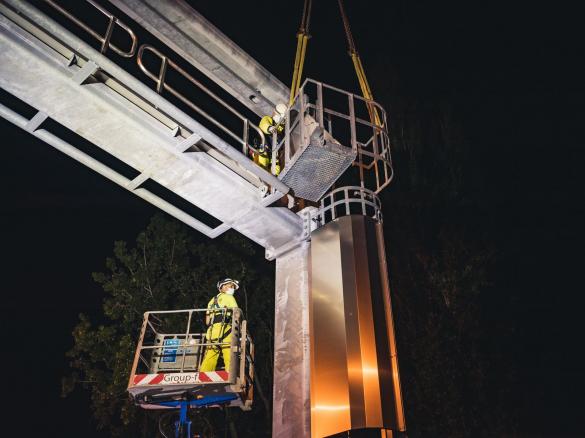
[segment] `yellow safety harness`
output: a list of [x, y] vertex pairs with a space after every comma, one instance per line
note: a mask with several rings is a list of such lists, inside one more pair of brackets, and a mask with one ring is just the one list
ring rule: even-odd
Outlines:
[[[215, 324], [221, 324], [220, 334], [218, 338], [212, 338], [210, 333], [210, 342], [222, 342], [231, 332], [231, 328], [232, 310], [222, 310], [226, 309], [219, 305], [219, 294], [214, 297], [212, 305], [208, 313], [211, 313], [211, 320], [209, 325], [210, 329]], [[221, 314], [221, 321], [216, 321], [215, 319], [218, 314]]]
[[[374, 98], [364, 70], [362, 62], [356, 47], [342, 0], [338, 0], [339, 7], [348, 44], [349, 54], [352, 60], [362, 94], [364, 98], [372, 102], [367, 102], [367, 106], [371, 122], [376, 126], [382, 126], [378, 112], [373, 102]], [[289, 105], [292, 105], [300, 87], [306, 52], [308, 39], [310, 38], [309, 31], [310, 18], [312, 5], [312, 0], [305, 0], [303, 10], [301, 24], [297, 33], [297, 44]]]

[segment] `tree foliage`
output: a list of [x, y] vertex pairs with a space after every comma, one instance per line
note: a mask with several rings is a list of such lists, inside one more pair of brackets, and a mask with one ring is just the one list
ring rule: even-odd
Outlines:
[[253, 430], [253, 436], [262, 436], [261, 430], [270, 430], [270, 416], [272, 352], [273, 302], [272, 274], [270, 264], [262, 263], [263, 254], [248, 241], [236, 234], [231, 234], [217, 241], [195, 241], [195, 234], [184, 225], [157, 215], [152, 220], [145, 231], [139, 234], [134, 244], [119, 241], [114, 244], [113, 256], [106, 260], [106, 271], [92, 274], [94, 279], [104, 290], [103, 315], [94, 319], [82, 314], [73, 332], [74, 346], [67, 354], [71, 361], [72, 372], [63, 382], [63, 394], [68, 394], [78, 385], [85, 387], [91, 394], [91, 409], [98, 428], [115, 437], [152, 436], [154, 430], [158, 430], [156, 414], [146, 414], [132, 405], [126, 391], [130, 371], [144, 312], [151, 310], [185, 309], [203, 307], [216, 292], [216, 282], [223, 277], [239, 278], [242, 286], [237, 295], [238, 303], [248, 317], [251, 332], [256, 345], [256, 401], [252, 411], [243, 416], [236, 412], [210, 410], [203, 413], [199, 423], [204, 422], [213, 426], [214, 434], [222, 433], [224, 425], [230, 425], [244, 436]]

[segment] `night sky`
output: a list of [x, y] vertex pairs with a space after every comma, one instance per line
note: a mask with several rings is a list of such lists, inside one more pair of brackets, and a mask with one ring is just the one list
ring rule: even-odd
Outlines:
[[[489, 2], [385, 0], [387, 1], [346, 1], [354, 35], [373, 88], [392, 118], [392, 102], [403, 96], [415, 96], [420, 102], [448, 102], [469, 143], [473, 176], [465, 189], [481, 200], [483, 225], [491, 230], [502, 265], [498, 271], [496, 299], [489, 302], [495, 333], [499, 324], [514, 322], [514, 338], [500, 340], [512, 354], [519, 376], [514, 392], [520, 418], [519, 436], [585, 436], [583, 392], [583, 295], [584, 153], [583, 143], [585, 91], [582, 12], [556, 4]], [[90, 425], [87, 398], [80, 392], [67, 399], [60, 399], [60, 381], [68, 366], [64, 353], [72, 344], [71, 332], [81, 311], [96, 315], [101, 305], [100, 288], [91, 280], [91, 272], [102, 270], [116, 240], [133, 240], [155, 214], [155, 208], [1, 119], [3, 166], [0, 176], [3, 198], [1, 206], [2, 278], [1, 324], [5, 345], [2, 417], [15, 436], [36, 436], [33, 429], [40, 426], [44, 436], [97, 436]], [[193, 6], [288, 86], [290, 79], [302, 1], [265, 1], [227, 2], [191, 0]], [[305, 74], [344, 89], [359, 92], [334, 0], [315, 0]], [[385, 216], [392, 214], [392, 187], [384, 199]]]

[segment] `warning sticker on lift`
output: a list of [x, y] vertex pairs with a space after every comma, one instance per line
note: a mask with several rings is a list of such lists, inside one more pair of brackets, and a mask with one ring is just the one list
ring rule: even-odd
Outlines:
[[176, 373], [144, 374], [135, 375], [133, 382], [135, 386], [150, 385], [184, 385], [204, 383], [225, 383], [229, 382], [229, 373], [222, 370], [217, 371], [193, 373]]
[[[163, 346], [168, 347], [163, 349], [162, 357], [160, 362], [171, 363], [175, 363], [177, 354], [178, 348], [180, 344], [180, 339], [165, 339], [163, 342]], [[174, 348], [167, 348], [172, 347]]]
[[165, 374], [160, 384], [193, 384], [198, 382], [198, 373], [178, 373], [176, 374]]

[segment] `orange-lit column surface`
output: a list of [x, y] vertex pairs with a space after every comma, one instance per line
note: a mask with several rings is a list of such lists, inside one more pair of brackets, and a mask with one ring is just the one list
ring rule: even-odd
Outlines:
[[310, 374], [311, 434], [313, 438], [330, 436], [340, 433], [360, 430], [360, 436], [367, 435], [387, 437], [396, 436], [405, 430], [405, 425], [400, 385], [384, 245], [382, 225], [367, 216], [352, 215], [340, 218], [314, 231], [311, 236], [310, 301]]

